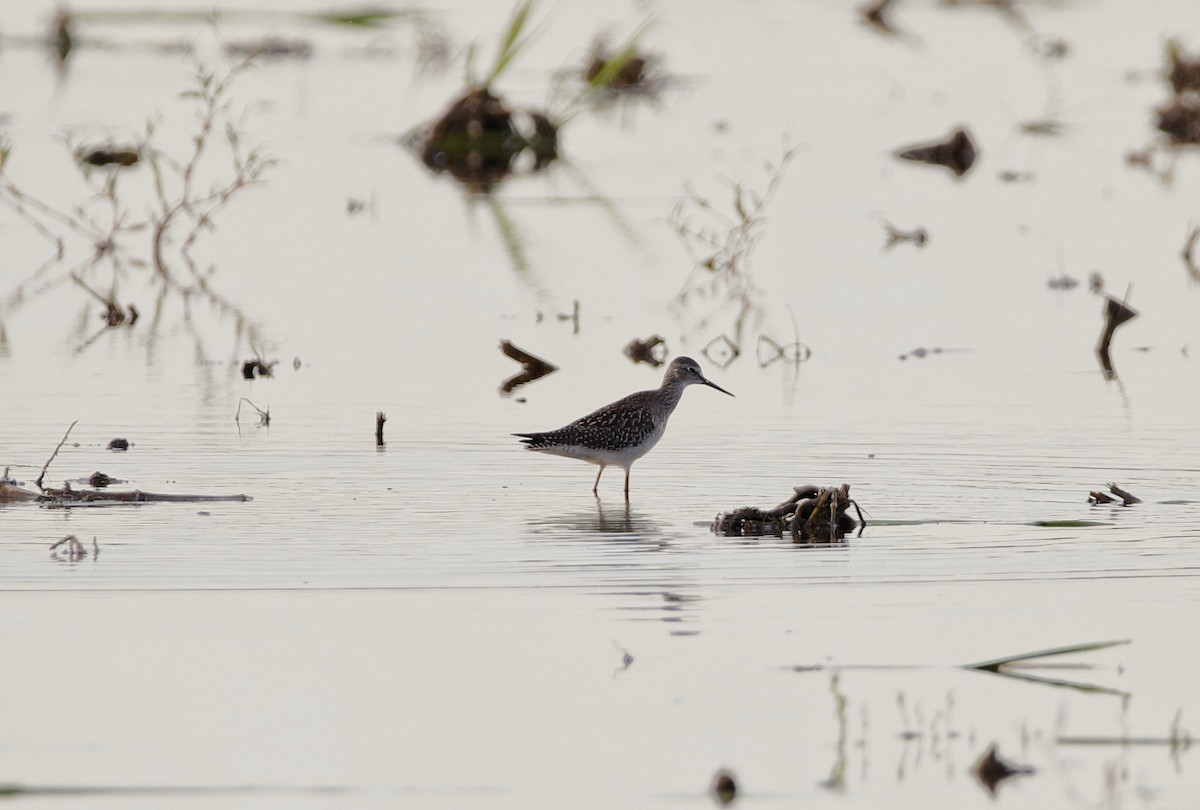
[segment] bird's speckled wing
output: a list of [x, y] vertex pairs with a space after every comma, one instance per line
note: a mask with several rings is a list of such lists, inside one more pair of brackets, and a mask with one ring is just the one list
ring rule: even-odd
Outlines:
[[537, 450], [567, 445], [571, 445], [600, 450], [618, 451], [640, 443], [655, 431], [655, 418], [651, 406], [655, 392], [643, 391], [628, 396], [579, 419], [558, 430], [540, 433], [519, 434], [530, 449]]

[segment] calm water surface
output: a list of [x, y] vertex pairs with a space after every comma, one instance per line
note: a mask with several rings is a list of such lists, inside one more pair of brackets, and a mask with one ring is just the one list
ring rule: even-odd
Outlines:
[[[66, 258], [33, 277], [53, 247], [9, 207], [1, 208], [0, 464], [30, 485], [70, 422], [80, 420], [46, 477], [55, 484], [100, 470], [144, 491], [252, 495], [253, 501], [70, 509], [0, 506], [0, 783], [20, 785], [38, 807], [712, 806], [707, 787], [719, 767], [733, 769], [744, 789], [738, 805], [1200, 808], [1196, 749], [1166, 744], [1173, 728], [1200, 735], [1200, 547], [1197, 289], [1177, 255], [1197, 209], [1198, 155], [1178, 154], [1170, 183], [1125, 165], [1125, 153], [1151, 142], [1165, 37], [1200, 31], [1200, 11], [1191, 2], [1023, 5], [1029, 29], [1070, 43], [1065, 60], [1034, 59], [1027, 30], [994, 10], [911, 2], [894, 10], [902, 38], [871, 32], [845, 3], [559, 5], [499, 88], [517, 102], [538, 104], [606, 24], [622, 35], [653, 15], [647, 42], [673, 79], [658, 101], [585, 112], [563, 127], [563, 161], [547, 174], [514, 180], [484, 199], [426, 171], [395, 138], [437, 114], [461, 87], [462, 57], [441, 72], [417, 71], [410, 28], [347, 32], [300, 21], [87, 22], [64, 76], [19, 36], [41, 34], [54, 4], [16, 1], [0, 11], [0, 132], [13, 147], [7, 172], [18, 186], [63, 209], [85, 198], [60, 136], [131, 139], [157, 114], [163, 149], [187, 149], [190, 57], [157, 46], [187, 42], [211, 66], [227, 68], [220, 43], [276, 31], [313, 42], [312, 58], [266, 62], [234, 85], [247, 136], [281, 159], [261, 184], [233, 200], [195, 250], [224, 302], [166, 296], [159, 319], [101, 332], [100, 306], [68, 278], [88, 246], [68, 239]], [[660, 447], [634, 467], [629, 504], [612, 469], [593, 498], [591, 466], [524, 452], [509, 433], [553, 428], [661, 377], [620, 355], [629, 339], [659, 333], [737, 398], [689, 389]], [[741, 355], [725, 366], [705, 344], [736, 329], [731, 306], [674, 303], [692, 263], [666, 223], [687, 184], [729, 212], [727, 179], [760, 190], [786, 144], [795, 146], [752, 261], [762, 319], [744, 326]], [[717, 511], [775, 503], [807, 483], [846, 483], [876, 525], [836, 546], [798, 546], [772, 538], [720, 539], [707, 528]], [[966, 123], [982, 146], [979, 164], [963, 179], [891, 158], [893, 148], [939, 136]], [[1085, 668], [1030, 670], [1038, 682], [964, 670], [961, 665], [1044, 648], [1113, 639], [1130, 644], [1062, 659]], [[433, 9], [454, 54], [476, 39], [485, 63], [508, 9], [463, 1]], [[1102, 301], [1085, 290], [1092, 270], [1142, 313], [1113, 340], [1117, 379], [1104, 379], [1094, 355]], [[562, 367], [508, 398], [498, 388], [517, 368], [495, 348], [506, 338]], [[968, 771], [989, 744], [1037, 771], [988, 794]], [[756, 363], [757, 336], [794, 341], [794, 327], [814, 355], [802, 365]], [[149, 271], [130, 266], [118, 279], [118, 295], [153, 313]], [[1134, 508], [1088, 506], [1086, 494], [1115, 480], [1145, 499]], [[929, 244], [883, 250], [883, 221], [929, 230]], [[257, 351], [280, 361], [275, 379], [242, 380], [239, 365]], [[1022, 136], [1018, 122], [1054, 113], [1064, 126], [1055, 138]], [[269, 429], [233, 417], [242, 396], [272, 412]], [[47, 550], [68, 533], [89, 546], [80, 561]], [[134, 209], [150, 200], [140, 168], [129, 175]], [[1059, 293], [1045, 283], [1065, 271], [1084, 283]], [[375, 411], [387, 412], [386, 447], [374, 446]], [[105, 292], [113, 275], [103, 266], [85, 280]], [[580, 328], [555, 317], [580, 301]], [[104, 449], [118, 435], [134, 443], [123, 455]], [[918, 346], [946, 351], [900, 361]]]

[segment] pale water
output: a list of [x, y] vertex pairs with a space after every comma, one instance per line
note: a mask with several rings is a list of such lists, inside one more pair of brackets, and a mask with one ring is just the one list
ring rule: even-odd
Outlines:
[[[441, 72], [421, 70], [407, 24], [367, 32], [295, 20], [83, 20], [64, 76], [22, 36], [41, 36], [55, 4], [13, 1], [0, 12], [0, 130], [12, 149], [5, 172], [22, 189], [65, 211], [88, 196], [61, 139], [133, 141], [156, 114], [161, 148], [182, 155], [192, 120], [192, 57], [160, 46], [189, 43], [205, 65], [227, 70], [220, 43], [274, 32], [311, 41], [312, 58], [266, 61], [232, 86], [245, 135], [281, 161], [222, 210], [193, 252], [226, 305], [167, 294], [156, 319], [150, 269], [126, 266], [116, 296], [142, 310], [138, 324], [102, 330], [101, 306], [67, 275], [89, 255], [81, 239], [35, 277], [54, 247], [9, 205], [0, 210], [0, 464], [30, 487], [71, 421], [79, 421], [46, 476], [50, 486], [100, 470], [148, 492], [252, 495], [253, 501], [79, 508], [0, 507], [0, 780], [37, 806], [710, 807], [709, 782], [725, 766], [743, 787], [738, 806], [1200, 808], [1197, 752], [1185, 742], [1200, 731], [1200, 497], [1198, 289], [1179, 257], [1189, 225], [1200, 221], [1200, 155], [1177, 154], [1169, 183], [1125, 161], [1154, 138], [1151, 109], [1165, 101], [1164, 40], [1200, 31], [1200, 8], [1186, 2], [1022, 4], [1029, 30], [995, 9], [909, 2], [890, 12], [904, 37], [877, 34], [846, 3], [648, 3], [600, 9], [569, 2], [536, 11], [545, 26], [496, 87], [518, 103], [541, 104], [605, 25], [619, 38], [652, 16], [645, 42], [671, 78], [660, 97], [582, 113], [562, 128], [562, 163], [481, 197], [427, 171], [396, 139], [439, 113], [462, 87], [463, 47], [476, 40], [486, 65], [509, 9], [484, 3], [441, 4], [430, 11], [456, 60]], [[662, 444], [634, 466], [629, 504], [612, 469], [591, 496], [594, 467], [523, 451], [509, 433], [552, 429], [630, 391], [656, 386], [662, 371], [628, 363], [621, 347], [656, 332], [737, 397], [689, 389]], [[732, 363], [707, 343], [734, 330], [732, 306], [673, 303], [693, 264], [667, 223], [687, 184], [729, 214], [728, 180], [760, 190], [786, 146], [795, 146], [751, 261], [763, 319], [746, 324]], [[717, 511], [781, 502], [795, 485], [845, 483], [876, 525], [833, 546], [714, 536], [707, 527]], [[1031, 671], [1061, 686], [960, 669], [962, 665], [1056, 646], [1120, 640], [1129, 644], [1061, 659], [1090, 668]], [[970, 127], [982, 157], [966, 177], [894, 159], [894, 148], [940, 137], [960, 123]], [[1113, 381], [1095, 359], [1102, 300], [1086, 290], [1092, 270], [1142, 314], [1115, 335]], [[519, 368], [496, 348], [506, 338], [562, 368], [504, 398], [498, 386]], [[1007, 760], [1037, 769], [988, 795], [968, 771], [992, 742]], [[788, 344], [798, 334], [812, 359], [758, 365], [758, 335]], [[1088, 505], [1087, 494], [1113, 480], [1145, 499], [1134, 507]], [[885, 221], [928, 230], [929, 243], [883, 250]], [[242, 380], [239, 366], [257, 352], [279, 361], [274, 379]], [[1064, 126], [1056, 138], [1022, 135], [1019, 122], [1054, 113]], [[269, 429], [233, 417], [242, 396], [271, 413]], [[1064, 60], [1042, 61], [1030, 49], [1052, 35], [1070, 44]], [[131, 209], [153, 199], [141, 166], [129, 171]], [[48, 548], [69, 533], [85, 543], [83, 560]], [[84, 280], [107, 294], [113, 273], [102, 264]], [[385, 448], [374, 446], [374, 413], [386, 411]], [[1069, 292], [1046, 287], [1064, 271], [1082, 282]], [[134, 443], [126, 454], [104, 449], [114, 436]], [[579, 327], [557, 317], [580, 302]]]

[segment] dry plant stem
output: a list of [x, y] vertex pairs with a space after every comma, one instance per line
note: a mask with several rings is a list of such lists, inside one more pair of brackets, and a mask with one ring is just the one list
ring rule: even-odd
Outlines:
[[384, 424], [386, 421], [386, 416], [384, 412], [380, 411], [376, 413], [376, 427], [375, 434], [377, 446], [382, 446], [385, 444], [384, 439]]
[[[668, 220], [693, 262], [693, 268], [676, 298], [676, 303], [683, 307], [693, 295], [721, 298], [738, 306], [734, 320], [737, 342], [741, 342], [746, 321], [753, 315], [761, 316], [760, 292], [751, 273], [751, 257], [766, 221], [765, 212], [776, 192], [788, 165], [796, 152], [796, 147], [786, 147], [778, 164], [767, 166], [770, 176], [765, 189], [761, 194], [746, 188], [742, 183], [722, 180], [731, 191], [733, 216], [724, 214], [688, 186], [685, 199], [676, 205]], [[696, 213], [704, 220], [698, 223]], [[706, 273], [712, 280], [705, 280]]]
[[40, 491], [46, 489], [42, 486], [44, 478], [49, 466], [57, 455], [61, 448], [65, 443], [71, 431], [78, 422], [78, 419], [71, 424], [51, 455], [44, 464], [35, 483]]
[[1200, 237], [1200, 225], [1193, 225], [1190, 228], [1181, 252], [1181, 256], [1189, 273], [1193, 279], [1200, 280], [1200, 265], [1197, 264], [1194, 253], [1197, 242]]
[[[149, 160], [160, 208], [155, 220], [152, 241], [152, 258], [155, 271], [168, 283], [179, 284], [171, 275], [164, 254], [164, 249], [172, 230], [181, 214], [191, 221], [191, 227], [181, 242], [181, 254], [192, 273], [198, 273], [189, 252], [200, 232], [212, 226], [212, 217], [225, 206], [236, 191], [256, 181], [263, 170], [272, 163], [254, 150], [242, 155], [237, 128], [233, 123], [227, 124], [226, 135], [233, 153], [234, 177], [226, 183], [198, 196], [194, 190], [196, 171], [207, 148], [219, 118], [229, 111], [227, 96], [231, 83], [252, 64], [248, 58], [237, 65], [218, 81], [212, 73], [198, 69], [198, 88], [186, 94], [200, 101], [199, 123], [189, 158], [182, 164], [161, 153], [151, 151]], [[173, 200], [165, 187], [163, 165], [178, 175], [180, 187], [177, 195]]]
[[269, 426], [270, 420], [269, 408], [265, 411], [259, 408], [251, 401], [244, 397], [242, 397], [239, 402], [237, 410], [235, 414], [235, 423], [240, 424], [240, 412], [242, 403], [246, 403], [257, 412], [260, 426]]

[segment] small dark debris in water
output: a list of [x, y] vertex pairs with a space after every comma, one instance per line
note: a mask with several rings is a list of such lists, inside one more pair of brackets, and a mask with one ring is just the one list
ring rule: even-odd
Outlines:
[[592, 84], [605, 73], [611, 73], [600, 88], [611, 93], [637, 93], [652, 94], [657, 92], [664, 83], [659, 69], [659, 58], [653, 55], [634, 53], [629, 53], [624, 62], [617, 67], [613, 64], [613, 60], [626, 54], [613, 54], [605, 42], [598, 40], [593, 45], [589, 60], [583, 71], [584, 79]]
[[244, 379], [253, 379], [256, 377], [273, 377], [273, 368], [276, 364], [276, 361], [266, 362], [259, 358], [245, 361], [242, 366], [241, 372]]
[[418, 139], [418, 152], [422, 163], [435, 172], [447, 172], [473, 190], [486, 193], [497, 183], [514, 172], [516, 159], [525, 151], [533, 155], [533, 170], [543, 169], [557, 158], [558, 128], [540, 111], [512, 109], [487, 86], [470, 88], [444, 112]]
[[1013, 170], [1004, 170], [998, 173], [998, 178], [1003, 182], [1013, 183], [1018, 182], [1029, 182], [1033, 180], [1035, 176], [1032, 172], [1024, 172]]
[[1116, 328], [1137, 316], [1137, 311], [1128, 306], [1125, 302], [1106, 295], [1104, 312], [1105, 324], [1097, 351], [1102, 368], [1106, 378], [1111, 379], [1115, 378], [1115, 372], [1111, 361], [1110, 350], [1111, 339]]
[[1167, 56], [1169, 64], [1168, 79], [1175, 94], [1180, 95], [1188, 92], [1200, 93], [1200, 57], [1194, 57], [1183, 53], [1181, 45], [1177, 40], [1172, 39], [1167, 42]]
[[1101, 491], [1089, 491], [1088, 502], [1094, 505], [1101, 505], [1111, 503], [1115, 503], [1119, 499], [1124, 506], [1130, 506], [1142, 502], [1141, 499], [1114, 483], [1109, 482], [1107, 486], [1112, 495], [1106, 493]]
[[1046, 117], [1020, 122], [1018, 126], [1019, 131], [1028, 135], [1046, 137], [1056, 137], [1061, 135], [1064, 128], [1062, 122], [1052, 117]]
[[106, 166], [129, 167], [138, 163], [140, 159], [140, 152], [135, 149], [106, 146], [81, 151], [79, 159], [83, 163], [91, 166], [102, 167]]
[[75, 39], [73, 31], [73, 16], [64, 9], [60, 9], [51, 20], [48, 41], [51, 48], [60, 64], [65, 64], [75, 44]]
[[106, 310], [101, 316], [107, 327], [114, 327], [124, 324], [127, 326], [133, 326], [141, 315], [134, 304], [130, 304], [124, 311], [115, 302], [109, 301], [106, 304]]
[[1063, 38], [1052, 36], [1040, 36], [1033, 39], [1030, 43], [1031, 50], [1040, 57], [1049, 61], [1065, 59], [1070, 54], [1070, 43]]
[[882, 250], [888, 250], [901, 243], [910, 243], [917, 247], [923, 247], [928, 241], [927, 231], [921, 227], [906, 231], [898, 228], [888, 221], [884, 220], [883, 224], [886, 230], [887, 240]]
[[501, 351], [507, 356], [522, 364], [523, 368], [521, 372], [502, 383], [500, 391], [504, 394], [509, 394], [518, 387], [529, 383], [558, 370], [558, 367], [519, 348], [507, 340], [501, 340], [500, 345]]
[[1059, 290], [1072, 290], [1080, 284], [1078, 280], [1064, 273], [1060, 276], [1049, 279], [1047, 285], [1050, 289]]
[[972, 773], [980, 783], [991, 795], [995, 796], [1000, 783], [1012, 777], [1020, 775], [1031, 775], [1035, 772], [1033, 768], [1027, 766], [1013, 765], [1001, 759], [998, 754], [996, 745], [992, 744], [972, 767]]
[[1097, 271], [1093, 271], [1089, 276], [1089, 291], [1095, 294], [1099, 294], [1103, 293], [1104, 287], [1103, 275]]
[[[849, 485], [820, 488], [813, 485], [795, 486], [793, 494], [788, 500], [769, 510], [746, 506], [731, 512], [718, 514], [711, 527], [714, 532], [728, 537], [771, 535], [781, 537], [785, 531], [790, 532], [793, 542], [832, 542], [844, 539], [845, 535], [856, 528], [865, 528], [865, 522], [857, 503], [849, 497]], [[852, 504], [858, 516], [858, 522], [847, 513]]]
[[728, 806], [736, 800], [739, 788], [733, 775], [729, 770], [721, 769], [714, 776], [711, 788], [711, 793], [715, 801], [722, 806]]
[[579, 334], [580, 326], [580, 304], [577, 298], [573, 302], [572, 313], [557, 313], [557, 320], [561, 322], [571, 322], [573, 327], [573, 334]]
[[260, 39], [225, 43], [224, 49], [227, 56], [234, 58], [279, 58], [310, 59], [314, 51], [312, 43], [302, 39], [289, 39], [276, 36], [266, 36]]
[[1177, 98], [1171, 103], [1159, 108], [1155, 112], [1157, 116], [1156, 127], [1169, 136], [1174, 145], [1200, 145], [1200, 99], [1191, 94]]
[[384, 412], [378, 411], [376, 414], [376, 426], [375, 430], [376, 446], [382, 446], [385, 444], [384, 439], [384, 425], [387, 420]]
[[96, 488], [103, 488], [115, 483], [124, 483], [100, 471], [96, 471], [85, 480], [89, 485]]
[[127, 439], [121, 438], [113, 438], [107, 445], [106, 449], [114, 451], [126, 451], [130, 448], [131, 444]]
[[623, 349], [624, 354], [634, 363], [644, 363], [656, 368], [662, 366], [668, 353], [667, 345], [664, 338], [656, 334], [644, 339], [633, 338]]
[[940, 347], [935, 347], [929, 348], [919, 347], [907, 353], [899, 355], [899, 359], [903, 361], [911, 357], [918, 359], [923, 359], [928, 356], [942, 353], [947, 350]]
[[978, 149], [967, 131], [960, 127], [944, 141], [907, 147], [897, 150], [896, 155], [901, 159], [944, 166], [950, 169], [958, 176], [964, 175], [973, 165], [978, 155]]
[[895, 35], [899, 32], [885, 14], [895, 0], [874, 0], [867, 5], [858, 9], [865, 22], [880, 32], [891, 35]]
[[702, 354], [721, 369], [725, 369], [740, 355], [741, 351], [737, 343], [727, 335], [723, 333], [713, 339], [702, 349]]

